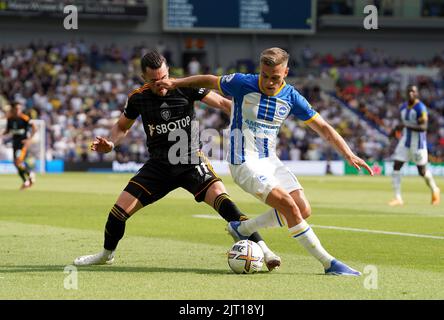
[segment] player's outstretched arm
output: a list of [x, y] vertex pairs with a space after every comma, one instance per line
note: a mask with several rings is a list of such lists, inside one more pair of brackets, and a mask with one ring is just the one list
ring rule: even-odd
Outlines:
[[338, 152], [342, 154], [348, 163], [354, 167], [359, 170], [363, 167], [368, 171], [370, 175], [373, 175], [373, 171], [364, 160], [355, 155], [342, 137], [338, 134], [334, 128], [330, 125], [318, 114], [312, 121], [308, 123], [308, 127], [309, 126], [334, 147]]
[[172, 79], [173, 78], [168, 79], [160, 80], [154, 84], [160, 88], [164, 88], [168, 90], [173, 90], [179, 87], [188, 87], [201, 88], [214, 89], [218, 89], [218, 81], [219, 77], [212, 75], [198, 75], [194, 76], [189, 76], [191, 77]]
[[107, 153], [112, 151], [115, 146], [119, 144], [126, 135], [133, 124], [135, 120], [129, 119], [122, 113], [118, 121], [114, 125], [111, 130], [111, 137], [108, 139], [99, 136], [95, 138], [91, 145], [91, 150], [96, 151], [100, 153]]
[[218, 94], [214, 92], [209, 92], [202, 100], [202, 102], [212, 107], [220, 109], [224, 112], [229, 115], [231, 114], [231, 108], [232, 104], [231, 100], [229, 100]]

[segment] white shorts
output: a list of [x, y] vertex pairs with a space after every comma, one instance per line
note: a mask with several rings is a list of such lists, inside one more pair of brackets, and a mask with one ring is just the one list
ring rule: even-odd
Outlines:
[[406, 162], [412, 162], [416, 164], [418, 166], [423, 166], [427, 164], [428, 162], [428, 154], [427, 149], [418, 149], [414, 147], [413, 146], [409, 148], [405, 146], [403, 141], [401, 140], [398, 144], [395, 150], [393, 158], [395, 161]]
[[301, 185], [293, 173], [277, 158], [265, 158], [257, 160], [248, 161], [240, 165], [230, 165], [230, 171], [235, 183], [241, 187], [245, 191], [265, 202], [268, 195], [272, 190], [273, 188], [280, 187], [290, 193], [295, 190], [299, 190], [303, 189]]

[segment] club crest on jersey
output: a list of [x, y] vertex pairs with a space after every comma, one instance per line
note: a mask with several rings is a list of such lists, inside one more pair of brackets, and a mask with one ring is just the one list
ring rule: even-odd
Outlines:
[[162, 110], [161, 113], [161, 117], [166, 121], [167, 121], [171, 118], [171, 114], [170, 110]]
[[281, 104], [277, 106], [277, 113], [280, 118], [286, 118], [289, 112], [290, 112], [290, 108], [288, 106]]

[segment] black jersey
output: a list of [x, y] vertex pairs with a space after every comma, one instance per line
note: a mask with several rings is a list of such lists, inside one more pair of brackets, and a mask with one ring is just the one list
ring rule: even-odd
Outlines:
[[28, 139], [28, 132], [30, 125], [29, 123], [30, 119], [27, 115], [21, 114], [17, 117], [9, 117], [7, 120], [7, 128], [8, 132], [12, 134], [13, 146], [14, 149], [20, 149], [23, 147], [22, 140]]
[[[144, 129], [147, 137], [146, 144], [148, 148], [150, 159], [167, 160], [171, 148], [181, 142], [181, 148], [173, 148], [181, 159], [185, 157], [188, 159], [192, 154], [197, 152], [201, 147], [199, 140], [199, 128], [197, 124], [192, 123], [195, 118], [194, 102], [202, 99], [209, 93], [209, 89], [181, 88], [170, 91], [164, 96], [159, 96], [155, 94], [146, 85], [130, 93], [124, 111], [124, 115], [129, 119], [136, 119], [140, 114], [142, 119]], [[187, 146], [182, 145], [186, 142]]]

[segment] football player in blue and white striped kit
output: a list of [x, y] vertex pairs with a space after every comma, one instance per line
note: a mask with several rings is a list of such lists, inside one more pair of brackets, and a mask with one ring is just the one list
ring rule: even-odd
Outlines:
[[395, 150], [393, 158], [394, 160], [394, 168], [392, 176], [392, 183], [395, 195], [395, 198], [389, 202], [389, 206], [399, 206], [404, 204], [401, 194], [401, 169], [404, 163], [409, 161], [416, 164], [420, 175], [425, 179], [426, 183], [430, 189], [432, 194], [431, 205], [438, 205], [440, 202], [440, 190], [437, 186], [432, 175], [431, 171], [427, 169], [428, 157], [426, 134], [427, 134], [428, 114], [425, 104], [419, 100], [418, 86], [412, 85], [407, 86], [407, 97], [408, 101], [403, 104], [400, 109], [401, 120], [403, 128], [401, 138]]
[[293, 86], [286, 84], [285, 79], [289, 70], [288, 65], [289, 56], [287, 52], [279, 48], [271, 48], [262, 52], [260, 63], [260, 74], [233, 74], [220, 77], [209, 75], [194, 76], [181, 79], [158, 81], [156, 85], [172, 89], [178, 87], [202, 87], [217, 89], [234, 100], [231, 112], [229, 161], [231, 174], [235, 182], [243, 189], [271, 207], [269, 211], [253, 219], [242, 221], [233, 221], [228, 224], [228, 230], [235, 240], [245, 239], [256, 230], [267, 227], [275, 227], [287, 225], [290, 235], [296, 240], [311, 254], [322, 263], [326, 274], [359, 276], [361, 273], [338, 261], [325, 250], [314, 232], [305, 220], [311, 215], [311, 207], [298, 180], [290, 170], [284, 166], [276, 154], [277, 136], [283, 121], [291, 114], [304, 122], [338, 150], [351, 165], [357, 168], [363, 167], [373, 174], [369, 166], [352, 152], [344, 140], [310, 105], [307, 101]]

